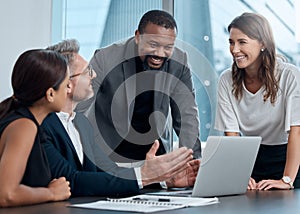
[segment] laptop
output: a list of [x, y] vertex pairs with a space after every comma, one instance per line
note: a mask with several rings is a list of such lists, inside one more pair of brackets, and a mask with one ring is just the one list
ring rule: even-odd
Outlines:
[[200, 166], [195, 183], [194, 188], [191, 190], [164, 192], [168, 195], [179, 196], [206, 197], [244, 194], [247, 190], [248, 184], [254, 165], [261, 141], [261, 137], [255, 136], [240, 136], [242, 137], [234, 136], [209, 136], [204, 149]]
[[240, 137], [234, 136], [209, 136], [204, 150], [200, 166], [194, 187], [192, 192], [192, 196], [197, 197], [203, 197], [227, 195], [242, 194], [246, 192], [248, 184], [254, 165], [261, 141], [261, 137], [248, 137], [244, 136]]

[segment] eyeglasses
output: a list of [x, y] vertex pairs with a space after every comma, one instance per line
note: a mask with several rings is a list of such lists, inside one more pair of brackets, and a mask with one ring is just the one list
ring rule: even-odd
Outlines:
[[93, 76], [93, 69], [91, 65], [88, 65], [87, 67], [83, 72], [71, 75], [70, 76], [69, 78], [71, 79], [72, 78], [83, 74], [88, 73], [90, 78], [94, 77]]

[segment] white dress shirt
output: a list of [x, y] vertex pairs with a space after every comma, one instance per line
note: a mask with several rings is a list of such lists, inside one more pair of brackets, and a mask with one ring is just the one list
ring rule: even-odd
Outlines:
[[74, 112], [70, 115], [69, 113], [61, 112], [57, 113], [56, 113], [58, 117], [62, 123], [69, 136], [78, 156], [78, 157], [80, 161], [82, 165], [83, 163], [83, 150], [81, 140], [79, 133], [75, 127], [73, 123], [76, 113]]

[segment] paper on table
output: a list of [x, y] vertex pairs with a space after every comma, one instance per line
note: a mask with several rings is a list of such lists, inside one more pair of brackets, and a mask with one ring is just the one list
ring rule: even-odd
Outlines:
[[174, 204], [167, 202], [142, 201], [132, 200], [108, 199], [110, 200], [104, 201], [98, 201], [90, 203], [77, 204], [69, 205], [67, 206], [74, 207], [83, 208], [94, 209], [109, 210], [120, 211], [139, 212], [148, 213], [161, 211], [177, 209], [186, 207], [184, 206], [186, 205], [178, 204]]
[[133, 200], [137, 198], [143, 200], [162, 201], [169, 201], [170, 203], [181, 204], [185, 205], [186, 206], [203, 206], [212, 204], [219, 203], [219, 201], [217, 197], [210, 198], [190, 197], [169, 196], [162, 195], [158, 196], [154, 195], [144, 194], [145, 195], [140, 195], [127, 198], [119, 199], [122, 200]]
[[146, 213], [153, 212], [177, 209], [192, 206], [203, 206], [217, 203], [219, 202], [218, 198], [196, 198], [186, 197], [158, 196], [148, 195], [138, 195], [133, 197], [114, 199], [109, 199], [105, 201], [98, 201], [90, 203], [76, 204], [70, 205], [68, 206], [74, 207], [95, 209], [112, 210], [123, 211], [142, 212]]

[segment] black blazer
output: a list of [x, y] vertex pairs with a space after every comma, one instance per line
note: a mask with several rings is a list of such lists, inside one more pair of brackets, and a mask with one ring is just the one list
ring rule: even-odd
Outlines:
[[74, 124], [78, 131], [81, 137], [81, 141], [83, 145], [84, 157], [83, 164], [80, 163], [78, 156], [69, 136], [59, 118], [55, 113], [50, 113], [43, 122], [41, 126], [44, 132], [46, 140], [43, 144], [49, 163], [53, 178], [57, 178], [63, 176], [70, 182], [72, 196], [85, 196], [89, 195], [106, 196], [117, 196], [125, 194], [135, 194], [139, 192], [139, 190], [134, 171], [134, 169], [120, 168], [106, 156], [97, 145], [94, 144], [94, 140], [93, 129], [85, 116], [81, 113], [77, 113], [74, 120]]

